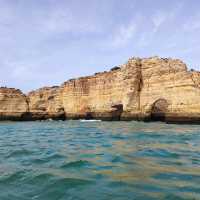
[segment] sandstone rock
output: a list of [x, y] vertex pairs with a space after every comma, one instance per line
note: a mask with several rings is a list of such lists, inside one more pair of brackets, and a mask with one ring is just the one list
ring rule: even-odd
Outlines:
[[181, 115], [185, 119], [188, 115], [188, 120], [191, 121], [190, 116], [195, 120], [199, 118], [200, 110], [200, 101], [199, 103], [200, 95], [200, 89], [198, 85], [199, 78], [192, 73], [188, 71], [186, 66], [183, 62], [179, 60], [167, 59], [162, 59], [155, 57], [157, 58], [143, 59], [142, 62], [143, 90], [142, 88], [140, 95], [140, 109], [141, 113], [145, 113], [150, 116], [152, 111], [152, 107], [157, 100], [163, 99], [167, 102], [168, 106], [165, 112], [165, 120], [170, 121], [178, 121]]
[[25, 95], [19, 90], [12, 88], [1, 87], [0, 90], [0, 120], [24, 120], [26, 116], [25, 116], [28, 111], [29, 111], [28, 107], [28, 103]]
[[13, 89], [1, 88], [0, 93], [1, 119], [7, 118], [6, 116], [17, 116], [17, 119], [45, 119], [49, 118], [60, 119], [78, 119], [83, 118], [88, 119], [97, 118], [95, 119], [114, 120], [161, 120], [169, 122], [196, 122], [200, 123], [200, 72], [192, 71], [188, 71], [186, 66], [181, 60], [168, 58], [151, 57], [142, 59], [138, 58], [130, 58], [126, 64], [112, 68], [109, 72], [96, 73], [95, 75], [70, 80], [64, 83], [59, 87], [46, 87], [29, 93], [27, 97], [18, 90]]
[[[78, 118], [83, 117], [113, 119], [132, 120], [130, 119], [145, 120], [158, 119], [168, 121], [198, 121], [200, 116], [200, 105], [199, 101], [200, 97], [200, 72], [188, 72], [186, 66], [182, 61], [177, 59], [153, 57], [148, 59], [132, 58], [124, 65], [109, 72], [97, 74], [96, 75], [78, 79], [67, 82], [63, 85], [63, 104], [67, 118]], [[113, 105], [116, 109], [116, 105], [122, 105], [121, 110], [115, 109], [113, 111]], [[165, 104], [164, 108], [160, 107]]]
[[55, 86], [53, 87], [47, 87], [41, 88], [37, 90], [30, 92], [27, 96], [28, 101], [29, 105], [29, 110], [32, 119], [37, 120], [52, 118], [53, 119], [64, 119], [64, 110], [63, 108], [61, 99], [62, 99], [60, 91], [60, 87]]
[[141, 68], [140, 64], [137, 60], [133, 60], [122, 66], [121, 67], [106, 73], [99, 73], [95, 75], [77, 79], [66, 82], [62, 85], [63, 89], [63, 104], [67, 118], [72, 118], [89, 117], [94, 118], [111, 119], [118, 118], [121, 116], [116, 116], [116, 105], [123, 105], [123, 110], [132, 109], [136, 109], [138, 106], [138, 101], [140, 82], [140, 72]]

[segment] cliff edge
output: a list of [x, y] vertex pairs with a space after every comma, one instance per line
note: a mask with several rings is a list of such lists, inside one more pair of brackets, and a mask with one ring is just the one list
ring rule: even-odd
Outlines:
[[169, 122], [193, 122], [200, 123], [200, 73], [195, 71], [188, 71], [185, 63], [178, 59], [153, 57], [149, 58], [130, 58], [127, 63], [123, 65], [115, 67], [108, 72], [97, 73], [92, 76], [83, 77], [76, 79], [72, 79], [64, 83], [60, 86], [52, 87], [45, 87], [31, 92], [25, 96], [20, 90], [5, 88], [0, 88], [0, 119], [21, 120], [38, 120], [51, 118], [54, 119], [91, 119], [114, 120], [142, 120], [146, 121], [153, 120], [157, 120]]

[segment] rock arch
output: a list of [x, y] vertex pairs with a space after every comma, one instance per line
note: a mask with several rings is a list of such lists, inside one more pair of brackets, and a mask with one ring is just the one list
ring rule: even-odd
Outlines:
[[159, 98], [161, 99], [156, 100], [153, 104], [151, 108], [151, 120], [156, 121], [165, 121], [166, 117], [166, 113], [168, 112], [168, 108], [169, 104], [167, 100], [163, 98]]

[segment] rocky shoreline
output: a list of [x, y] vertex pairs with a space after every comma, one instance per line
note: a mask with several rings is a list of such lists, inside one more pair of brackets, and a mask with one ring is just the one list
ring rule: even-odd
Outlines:
[[19, 90], [14, 88], [0, 87], [0, 120], [24, 121], [53, 119], [55, 120], [84, 119], [119, 120], [164, 121], [170, 123], [200, 123], [200, 72], [194, 71], [189, 71], [186, 66], [181, 60], [168, 58], [150, 57], [152, 58], [130, 58], [126, 64], [112, 68], [109, 72], [96, 73], [92, 76], [83, 77], [76, 79], [72, 79], [64, 83], [60, 86], [48, 87], [41, 88], [31, 92], [26, 95]]

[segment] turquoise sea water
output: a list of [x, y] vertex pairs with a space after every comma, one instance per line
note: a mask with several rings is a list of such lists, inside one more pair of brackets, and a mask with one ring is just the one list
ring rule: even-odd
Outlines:
[[0, 122], [0, 200], [96, 200], [135, 200], [152, 200], [163, 199], [170, 200], [193, 199], [200, 200], [200, 126], [196, 125], [169, 125], [162, 123], [122, 122], [107, 122], [54, 121], [50, 122]]

